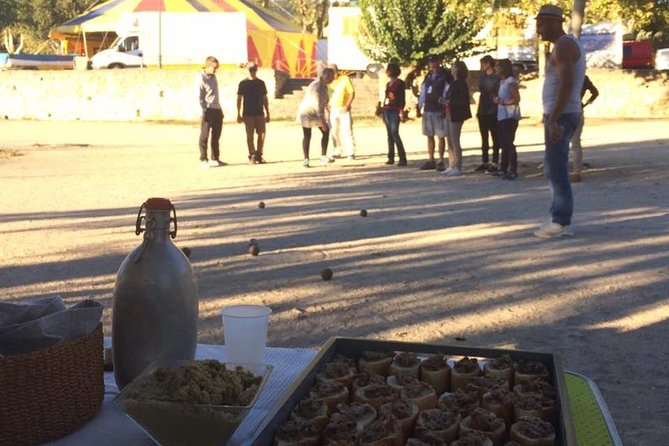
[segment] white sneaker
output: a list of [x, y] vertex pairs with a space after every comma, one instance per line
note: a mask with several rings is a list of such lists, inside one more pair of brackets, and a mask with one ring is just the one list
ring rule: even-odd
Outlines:
[[326, 165], [335, 161], [334, 158], [329, 157], [325, 156], [322, 156], [321, 159], [321, 163], [322, 165]]
[[208, 161], [201, 161], [200, 163], [200, 167], [205, 169], [208, 168], [209, 168], [209, 164]]
[[536, 237], [543, 238], [556, 238], [569, 237], [573, 235], [569, 225], [564, 226], [551, 221], [541, 226], [541, 227], [533, 233]]
[[208, 163], [209, 167], [216, 167], [223, 166], [224, 164], [218, 160], [210, 160]]
[[448, 176], [459, 176], [461, 175], [461, 171], [459, 168], [455, 167], [451, 168], [451, 166], [444, 171], [443, 172], [442, 174]]

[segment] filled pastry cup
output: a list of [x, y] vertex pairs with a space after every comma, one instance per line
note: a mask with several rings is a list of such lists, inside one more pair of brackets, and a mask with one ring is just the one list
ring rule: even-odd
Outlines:
[[354, 401], [367, 403], [373, 406], [378, 412], [383, 404], [390, 402], [397, 397], [397, 393], [391, 387], [384, 383], [385, 384], [372, 384], [358, 390], [353, 396]]
[[502, 446], [506, 432], [506, 426], [503, 420], [499, 418], [494, 414], [486, 410], [480, 408], [474, 410], [470, 415], [462, 419], [460, 423], [460, 434], [464, 435], [472, 432], [481, 434], [489, 438], [492, 442], [494, 446]]
[[430, 432], [449, 443], [457, 439], [461, 418], [460, 413], [437, 409], [431, 409], [420, 412], [417, 418], [415, 432], [417, 437], [421, 438], [425, 432]]
[[323, 401], [327, 406], [329, 411], [333, 412], [337, 405], [341, 403], [345, 403], [349, 402], [349, 390], [345, 385], [336, 381], [325, 383], [318, 383], [310, 390], [310, 398]]
[[394, 417], [397, 422], [398, 423], [403, 435], [403, 439], [407, 439], [413, 430], [419, 413], [419, 409], [417, 405], [411, 402], [396, 397], [393, 401], [383, 404], [380, 409], [379, 416], [382, 417]]
[[515, 421], [514, 406], [518, 396], [512, 392], [504, 389], [496, 389], [484, 394], [481, 401], [481, 407], [493, 413], [498, 417], [504, 420], [505, 424], [509, 426]]
[[478, 392], [479, 398], [482, 398], [484, 394], [490, 391], [497, 389], [501, 389], [510, 390], [509, 382], [503, 378], [499, 378], [488, 375], [476, 376], [467, 386], [466, 389], [469, 390], [474, 390]]
[[556, 399], [556, 394], [555, 390], [551, 384], [539, 378], [537, 378], [517, 384], [513, 387], [513, 392], [520, 396], [524, 396], [530, 394], [538, 394], [550, 399]]
[[360, 435], [356, 422], [348, 417], [338, 413], [333, 413], [328, 424], [325, 427], [322, 433], [322, 444], [325, 446], [357, 446]]
[[440, 354], [436, 354], [421, 362], [420, 380], [425, 382], [431, 385], [439, 395], [450, 390], [451, 368], [447, 361], [446, 357]]
[[368, 386], [372, 384], [386, 384], [386, 377], [382, 375], [377, 374], [371, 375], [367, 372], [361, 372], [355, 376], [352, 385], [352, 395], [355, 395], [359, 390]]
[[555, 400], [547, 398], [542, 395], [536, 394], [526, 394], [526, 395], [518, 397], [514, 407], [514, 416], [516, 421], [524, 417], [536, 417], [546, 421], [552, 421], [556, 415], [556, 404]]
[[515, 363], [507, 353], [496, 358], [494, 358], [486, 362], [483, 370], [485, 375], [504, 379], [509, 382], [511, 388], [514, 384]]
[[274, 446], [319, 446], [322, 427], [318, 428], [315, 424], [308, 422], [290, 419], [279, 426], [274, 438]]
[[392, 388], [399, 394], [406, 387], [410, 385], [415, 385], [420, 382], [417, 376], [409, 373], [401, 372], [400, 373], [389, 375], [386, 380], [387, 384]]
[[451, 377], [450, 384], [451, 392], [455, 392], [459, 389], [466, 389], [467, 385], [482, 373], [477, 360], [474, 358], [465, 357], [455, 362], [451, 372]]
[[438, 400], [438, 407], [445, 410], [455, 411], [456, 410], [464, 417], [468, 416], [473, 410], [480, 407], [480, 400], [476, 391], [464, 391], [460, 389], [455, 392], [447, 392], [441, 395]]
[[310, 422], [322, 430], [329, 421], [329, 411], [327, 406], [324, 401], [310, 398], [305, 398], [296, 405], [291, 414], [291, 419], [300, 422]]
[[453, 442], [450, 446], [493, 446], [493, 441], [484, 435], [479, 433], [471, 432], [463, 435], [461, 434], [459, 439]]
[[390, 366], [392, 363], [395, 356], [394, 352], [367, 351], [363, 351], [361, 356], [358, 360], [358, 364], [360, 372], [366, 372], [372, 375], [377, 375], [388, 376]]
[[543, 363], [536, 361], [524, 361], [520, 360], [516, 366], [514, 374], [514, 384], [517, 385], [535, 379], [541, 379], [548, 382], [550, 379], [550, 375], [547, 368]]
[[420, 366], [421, 362], [416, 353], [408, 352], [402, 352], [397, 354], [391, 364], [389, 370], [389, 375], [395, 375], [399, 373], [404, 373], [411, 374], [420, 379]]
[[398, 446], [404, 443], [403, 441], [401, 429], [395, 419], [391, 417], [386, 418], [381, 418], [374, 421], [360, 436], [358, 446]]
[[555, 446], [555, 430], [553, 424], [534, 417], [523, 417], [511, 426], [510, 431], [510, 439], [520, 446]]
[[343, 361], [334, 361], [326, 364], [323, 371], [316, 375], [316, 379], [318, 383], [329, 383], [335, 381], [340, 382], [350, 389], [351, 389], [353, 381], [357, 374], [355, 366], [351, 367], [351, 365]]
[[404, 387], [400, 394], [403, 398], [417, 405], [420, 411], [436, 408], [437, 407], [438, 399], [436, 392], [432, 386], [424, 382], [418, 382], [418, 383]]
[[428, 432], [427, 434], [432, 436], [427, 438], [422, 438], [424, 439], [413, 437], [408, 439], [405, 446], [449, 446], [449, 443], [442, 440], [435, 435]]
[[375, 421], [377, 417], [377, 411], [369, 403], [354, 402], [346, 404], [340, 404], [335, 408], [335, 412], [349, 418], [355, 422], [359, 431], [363, 431]]

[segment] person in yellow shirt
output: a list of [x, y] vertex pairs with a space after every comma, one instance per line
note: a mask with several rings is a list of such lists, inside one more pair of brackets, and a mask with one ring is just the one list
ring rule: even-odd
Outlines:
[[330, 114], [330, 124], [333, 141], [333, 154], [336, 158], [342, 156], [342, 151], [345, 150], [349, 160], [355, 159], [355, 144], [353, 136], [352, 126], [351, 105], [355, 97], [355, 92], [353, 84], [350, 78], [346, 74], [340, 73], [336, 64], [332, 64], [327, 66], [335, 71], [335, 79], [330, 86], [331, 89], [329, 102]]

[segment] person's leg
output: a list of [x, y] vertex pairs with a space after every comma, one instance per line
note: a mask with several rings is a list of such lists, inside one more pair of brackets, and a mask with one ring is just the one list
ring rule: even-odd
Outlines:
[[487, 164], [489, 161], [489, 148], [490, 150], [489, 141], [489, 130], [490, 130], [488, 125], [489, 121], [488, 116], [483, 115], [481, 116], [477, 116], [478, 123], [481, 139], [482, 164]]
[[461, 132], [463, 124], [462, 122], [450, 122], [450, 137], [452, 148], [449, 148], [449, 167], [461, 169], [462, 167], [462, 149], [460, 141], [461, 136]]
[[508, 124], [509, 118], [504, 120], [498, 121], [497, 126], [497, 135], [501, 150], [501, 160], [499, 168], [499, 172], [506, 173], [508, 169], [509, 161], [509, 132]]
[[303, 155], [304, 160], [308, 160], [309, 158], [309, 154], [310, 142], [312, 133], [312, 129], [308, 127], [303, 127], [303, 139], [302, 143]]
[[573, 212], [573, 198], [568, 169], [569, 143], [576, 129], [580, 118], [579, 113], [569, 113], [560, 115], [557, 124], [563, 128], [563, 133], [560, 139], [554, 143], [550, 141], [547, 122], [544, 123], [544, 131], [546, 144], [544, 162], [544, 173], [549, 182], [551, 193], [551, 204], [550, 209], [551, 221], [562, 226], [570, 225]]
[[337, 157], [341, 156], [342, 147], [341, 130], [342, 126], [340, 110], [336, 108], [332, 108], [330, 112], [330, 132], [332, 136], [333, 148], [333, 156]]
[[433, 163], [434, 163], [435, 159], [435, 137], [433, 136], [428, 136], [427, 138], [428, 154], [428, 160]]
[[321, 143], [321, 157], [326, 157], [327, 155], [327, 151], [330, 134], [330, 130], [323, 130], [322, 128], [318, 128], [320, 129], [322, 134]]
[[572, 160], [573, 164], [573, 172], [576, 174], [580, 174], [582, 170], [583, 158], [583, 153], [582, 148], [581, 139], [584, 123], [584, 115], [582, 114], [575, 132], [571, 140], [571, 146], [573, 158]]
[[248, 147], [248, 156], [250, 161], [253, 161], [256, 154], [256, 149], [254, 144], [254, 140], [255, 126], [254, 117], [244, 117], [243, 120], [245, 126], [247, 149]]
[[393, 140], [397, 147], [398, 154], [400, 165], [406, 165], [406, 161], [407, 161], [405, 149], [403, 143], [399, 134], [400, 118], [400, 112], [396, 110], [392, 111], [391, 128], [391, 132]]
[[352, 130], [352, 117], [350, 111], [348, 112], [339, 112], [339, 136], [340, 148], [343, 147], [349, 157], [353, 157], [355, 154], [355, 147]]
[[212, 110], [213, 114], [211, 128], [212, 126], [211, 143], [211, 160], [220, 161], [220, 150], [219, 146], [221, 134], [222, 132], [223, 114], [221, 110]]
[[209, 135], [211, 128], [210, 120], [211, 120], [209, 111], [208, 109], [202, 117], [201, 126], [199, 139], [200, 161], [208, 161], [207, 153], [208, 147], [208, 143]]
[[515, 144], [515, 136], [518, 126], [518, 120], [514, 119], [510, 119], [508, 125], [508, 138], [509, 150], [508, 154], [509, 168], [509, 173], [517, 174], [517, 152]]
[[384, 109], [382, 115], [383, 121], [386, 128], [387, 134], [387, 148], [388, 146], [387, 159], [388, 163], [390, 164], [394, 163], [395, 152], [394, 148], [395, 144], [394, 136], [392, 130], [391, 118], [392, 110]]
[[499, 163], [500, 144], [498, 132], [497, 119], [498, 118], [494, 115], [487, 116], [489, 120], [488, 124], [491, 135], [492, 141], [492, 162], [496, 164]]
[[265, 116], [256, 116], [255, 119], [255, 130], [257, 134], [256, 155], [256, 160], [262, 163], [264, 162], [263, 155], [264, 144], [266, 133]]

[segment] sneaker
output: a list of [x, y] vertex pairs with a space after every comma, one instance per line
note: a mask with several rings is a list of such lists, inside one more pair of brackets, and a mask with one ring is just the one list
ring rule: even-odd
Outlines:
[[266, 162], [262, 156], [261, 154], [256, 154], [255, 157], [255, 163], [260, 164], [266, 164]]
[[489, 167], [488, 163], [483, 163], [474, 169], [474, 172], [483, 172], [487, 171]]
[[399, 167], [403, 167], [407, 166], [407, 160], [400, 160], [397, 165]]
[[444, 175], [449, 176], [459, 176], [461, 175], [461, 171], [458, 167], [454, 167], [452, 168], [450, 167], [444, 171], [443, 172]]
[[394, 164], [394, 160], [390, 160], [390, 159], [386, 161], [385, 164], [386, 165], [392, 165]]
[[332, 157], [335, 158], [342, 158], [342, 155], [340, 151], [336, 150], [333, 153]]
[[490, 163], [487, 168], [486, 173], [491, 174], [493, 174], [498, 171], [498, 167], [494, 163]]
[[256, 163], [256, 160], [254, 155], [249, 155], [248, 158], [248, 163], [252, 165]]
[[502, 179], [512, 181], [517, 179], [518, 178], [518, 174], [514, 172], [510, 172], [503, 176], [502, 175]]
[[321, 163], [322, 165], [326, 165], [335, 161], [334, 158], [325, 156], [322, 156], [321, 159]]
[[534, 236], [541, 238], [556, 238], [569, 237], [573, 235], [569, 225], [564, 226], [557, 223], [550, 221], [542, 226], [534, 232]]
[[503, 177], [507, 175], [507, 171], [503, 170], [496, 170], [496, 171], [491, 173], [492, 176], [499, 177]]
[[425, 162], [420, 166], [420, 170], [434, 170], [436, 167], [434, 160], [429, 160]]
[[349, 155], [348, 155], [347, 159], [353, 161], [351, 160], [355, 160], [355, 155], [353, 154]]
[[209, 168], [209, 164], [207, 160], [205, 160], [200, 162], [200, 167], [203, 168]]
[[209, 167], [216, 167], [223, 166], [224, 164], [218, 160], [210, 160], [208, 163]]
[[310, 167], [309, 160], [310, 159], [304, 159], [303, 163], [303, 167], [307, 168]]
[[570, 174], [570, 181], [573, 183], [577, 183], [581, 182], [581, 174], [579, 173], [574, 173]]
[[446, 170], [446, 169], [445, 165], [443, 161], [441, 161], [437, 163], [436, 168], [437, 171], [442, 172]]

